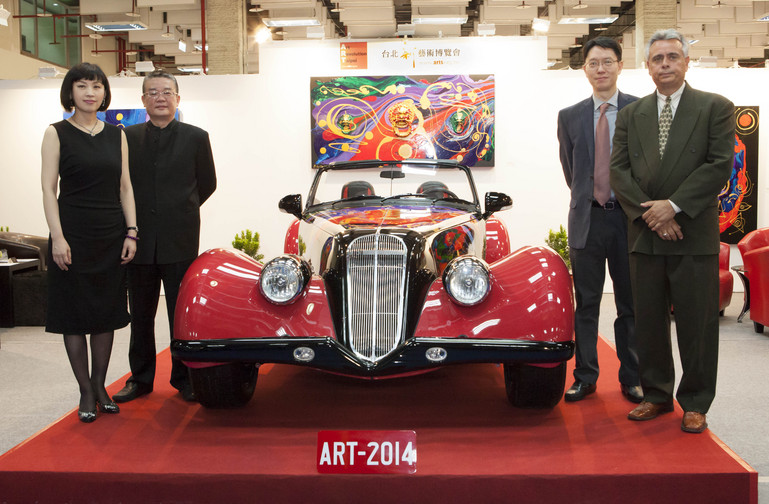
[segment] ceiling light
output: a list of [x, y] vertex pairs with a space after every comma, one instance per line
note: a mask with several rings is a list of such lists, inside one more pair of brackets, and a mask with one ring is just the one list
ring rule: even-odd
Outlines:
[[0, 6], [0, 25], [6, 26], [10, 25], [8, 23], [8, 18], [10, 17], [11, 13], [6, 9], [4, 7], [1, 3]]
[[286, 27], [309, 26], [318, 26], [321, 24], [319, 20], [315, 18], [308, 18], [264, 18], [263, 21], [267, 27]]
[[160, 36], [163, 38], [172, 38], [175, 36], [171, 33], [170, 32], [170, 27], [171, 26], [167, 25], [167, 31]]
[[136, 61], [135, 66], [136, 72], [151, 72], [155, 70], [155, 69], [154, 65], [152, 61]]
[[719, 0], [718, 2], [712, 5], [711, 8], [719, 8], [727, 6], [723, 4], [722, 4], [721, 0], [720, 2]]
[[249, 12], [253, 12], [256, 13], [265, 11], [265, 9], [261, 7], [253, 7], [249, 9]]
[[85, 27], [97, 32], [113, 32], [128, 31], [147, 30], [148, 26], [141, 22], [137, 21], [135, 22], [115, 22], [93, 23], [85, 23]]
[[177, 69], [183, 72], [188, 73], [202, 73], [203, 70], [201, 66], [177, 66]]
[[572, 7], [574, 9], [583, 9], [588, 7], [588, 5], [581, 2], [581, 0], [579, 0], [578, 4]]
[[178, 47], [179, 51], [184, 52], [186, 52], [187, 46], [186, 42], [185, 41], [180, 39], [178, 42]]
[[88, 35], [90, 39], [91, 38], [97, 40], [104, 38], [102, 37], [104, 36], [99, 33], [92, 33]]
[[688, 40], [688, 42], [689, 45], [693, 45], [699, 42], [701, 40], [697, 39], [692, 39]]
[[271, 39], [271, 32], [266, 26], [260, 26], [256, 31], [255, 38], [257, 43], [261, 44]]
[[517, 9], [527, 9], [533, 7], [532, 5], [527, 5], [525, 1], [525, 0], [521, 2], [521, 4], [515, 7]]
[[468, 18], [467, 16], [432, 16], [422, 15], [418, 17], [412, 16], [412, 24], [437, 25], [460, 25], [466, 23]]
[[561, 18], [558, 22], [558, 24], [610, 24], [618, 19], [618, 15], [610, 15], [603, 17], [583, 17], [565, 16]]
[[339, 7], [339, 2], [335, 2], [335, 7], [330, 9], [330, 12], [339, 13], [339, 12], [343, 12], [345, 9]]
[[142, 15], [136, 12], [136, 1], [132, 0], [132, 11], [130, 12], [126, 12], [125, 15], [129, 17], [139, 17]]
[[600, 32], [608, 30], [608, 27], [600, 26], [594, 28], [594, 31]]
[[545, 32], [549, 31], [550, 21], [546, 19], [536, 18], [532, 19], [532, 30], [540, 32]]

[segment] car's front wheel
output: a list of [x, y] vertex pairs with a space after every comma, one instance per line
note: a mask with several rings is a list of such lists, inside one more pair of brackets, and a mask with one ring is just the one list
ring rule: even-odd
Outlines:
[[258, 367], [252, 363], [230, 363], [221, 365], [202, 368], [189, 368], [191, 382], [197, 399], [205, 408], [226, 408], [243, 406], [250, 400], [253, 395], [258, 376]]
[[510, 403], [514, 406], [522, 408], [553, 408], [560, 400], [564, 393], [566, 373], [566, 363], [562, 362], [553, 367], [541, 367], [518, 363], [512, 364], [504, 364], [504, 377], [507, 396]]

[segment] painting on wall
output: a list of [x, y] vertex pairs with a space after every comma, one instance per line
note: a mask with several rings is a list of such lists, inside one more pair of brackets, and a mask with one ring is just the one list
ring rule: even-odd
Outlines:
[[319, 164], [351, 160], [453, 159], [469, 166], [482, 167], [494, 167], [494, 109], [495, 97], [494, 76], [449, 75], [445, 76], [402, 76], [370, 77], [356, 76], [311, 78], [311, 116], [313, 162]]
[[755, 184], [758, 179], [759, 140], [759, 107], [735, 107], [735, 118], [736, 124], [733, 168], [729, 180], [719, 195], [719, 227], [721, 234], [721, 241], [730, 244], [735, 244], [748, 233], [756, 229], [757, 225], [757, 195], [755, 189]]
[[[138, 109], [117, 109], [97, 112], [97, 118], [107, 123], [123, 128], [133, 125], [143, 123], [150, 120], [145, 108]], [[74, 112], [64, 112], [63, 118], [66, 119], [72, 116]], [[180, 120], [181, 114], [178, 108], [174, 119]]]

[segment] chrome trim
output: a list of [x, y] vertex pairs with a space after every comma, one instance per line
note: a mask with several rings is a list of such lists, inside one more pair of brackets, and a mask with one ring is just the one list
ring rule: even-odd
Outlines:
[[402, 330], [404, 314], [407, 247], [400, 237], [377, 233], [358, 237], [349, 244], [347, 251], [347, 277], [348, 339], [350, 348], [358, 358], [374, 364], [395, 350], [402, 341]]

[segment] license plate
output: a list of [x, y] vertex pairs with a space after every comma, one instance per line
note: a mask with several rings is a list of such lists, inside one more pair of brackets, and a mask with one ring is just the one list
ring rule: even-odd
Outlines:
[[332, 474], [412, 474], [416, 472], [417, 451], [416, 446], [416, 433], [412, 431], [320, 431], [318, 435], [317, 452], [317, 469], [319, 473]]

